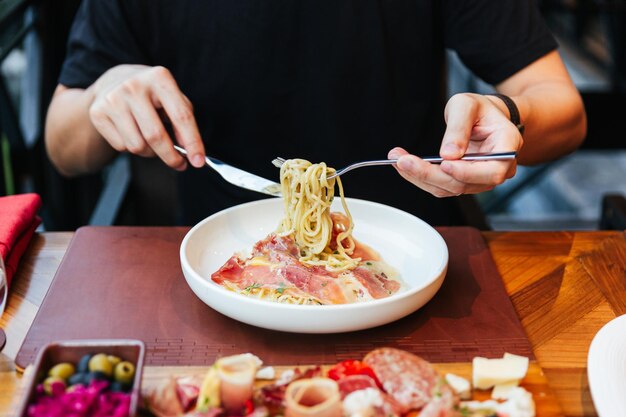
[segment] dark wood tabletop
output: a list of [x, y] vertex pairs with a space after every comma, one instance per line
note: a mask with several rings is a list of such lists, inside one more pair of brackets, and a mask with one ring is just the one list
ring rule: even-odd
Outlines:
[[[593, 337], [600, 328], [615, 317], [626, 313], [626, 234], [622, 232], [596, 231], [576, 231], [572, 232], [484, 232], [483, 236], [488, 244], [509, 295], [531, 343], [534, 355], [566, 416], [596, 416], [587, 381], [587, 353]], [[0, 325], [7, 333], [7, 343], [0, 356], [0, 417], [14, 415], [22, 376], [15, 369], [13, 361], [42, 302], [72, 237], [72, 232], [49, 232], [35, 235], [14, 279], [6, 311], [0, 320]], [[169, 370], [160, 368], [147, 373], [155, 376]]]

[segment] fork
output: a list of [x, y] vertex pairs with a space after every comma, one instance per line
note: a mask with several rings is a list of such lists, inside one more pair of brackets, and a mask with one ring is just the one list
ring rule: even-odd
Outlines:
[[[277, 197], [282, 197], [280, 184], [232, 166], [212, 157], [205, 156], [205, 164], [212, 168], [223, 178], [230, 183], [242, 188]], [[187, 150], [174, 144], [174, 148], [183, 155], [187, 157]]]
[[[397, 163], [397, 159], [387, 159], [383, 160], [374, 160], [357, 162], [337, 170], [334, 174], [327, 176], [327, 179], [332, 179], [354, 169], [364, 167], [382, 165], [391, 165]], [[492, 153], [473, 153], [465, 154], [460, 160], [472, 161], [493, 160], [506, 160], [515, 159], [517, 153], [513, 151], [514, 152]], [[443, 158], [436, 156], [428, 156], [420, 158], [423, 160], [435, 164], [443, 162]], [[273, 165], [279, 168], [285, 163], [285, 158], [277, 157], [272, 161]]]

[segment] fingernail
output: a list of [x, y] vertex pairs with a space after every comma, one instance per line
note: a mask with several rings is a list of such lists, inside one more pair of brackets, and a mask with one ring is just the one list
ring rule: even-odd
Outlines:
[[388, 158], [391, 159], [398, 159], [400, 155], [400, 151], [395, 148], [391, 150], [390, 150], [388, 154]]
[[413, 162], [410, 158], [404, 157], [399, 157], [397, 165], [399, 169], [405, 171], [409, 171], [413, 169]]
[[197, 154], [192, 157], [192, 165], [198, 168], [203, 166], [204, 164], [204, 159], [201, 155]]
[[450, 143], [448, 144], [446, 144], [442, 150], [444, 154], [456, 154], [459, 152], [459, 148], [456, 144]]

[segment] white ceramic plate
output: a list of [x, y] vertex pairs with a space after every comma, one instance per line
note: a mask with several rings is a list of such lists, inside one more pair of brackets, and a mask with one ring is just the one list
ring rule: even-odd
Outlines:
[[[377, 203], [353, 199], [346, 199], [355, 224], [354, 237], [377, 251], [387, 263], [396, 269], [406, 284], [407, 288], [387, 298], [353, 304], [324, 306], [314, 305], [290, 305], [250, 298], [227, 290], [214, 283], [210, 278], [235, 252], [249, 253], [254, 243], [262, 239], [276, 229], [284, 210], [282, 199], [268, 199], [236, 206], [213, 215], [194, 226], [185, 237], [180, 248], [181, 264], [187, 283], [198, 297], [212, 308], [231, 318], [259, 327], [290, 332], [313, 333], [332, 333], [358, 330], [382, 325], [399, 319], [417, 310], [433, 297], [442, 284], [448, 266], [448, 249], [441, 235], [423, 221], [403, 211]], [[339, 199], [332, 206], [332, 211], [343, 211]]]
[[594, 337], [590, 346], [588, 357], [588, 377], [593, 401], [599, 417], [624, 417], [626, 413], [626, 314], [617, 317], [602, 327]]

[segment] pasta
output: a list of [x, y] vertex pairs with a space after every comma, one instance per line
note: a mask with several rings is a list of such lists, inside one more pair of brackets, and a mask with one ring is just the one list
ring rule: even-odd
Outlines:
[[[255, 243], [249, 255], [235, 254], [217, 271], [210, 276], [213, 281], [231, 291], [248, 297], [288, 304], [320, 305], [353, 303], [388, 297], [398, 291], [402, 285], [395, 272], [372, 249], [352, 238], [353, 222], [346, 203], [340, 178], [327, 179], [335, 170], [327, 167], [325, 163], [314, 164], [302, 159], [290, 159], [281, 166], [280, 178], [284, 207], [284, 215], [275, 232]], [[330, 212], [336, 185], [338, 189], [345, 214]]]
[[[324, 266], [327, 270], [337, 272], [355, 268], [361, 259], [351, 257], [356, 246], [352, 236], [353, 224], [351, 216], [345, 201], [342, 184], [340, 178], [327, 179], [328, 175], [336, 171], [332, 168], [328, 168], [325, 163], [314, 164], [302, 159], [289, 159], [281, 166], [280, 179], [285, 210], [285, 215], [276, 232], [281, 236], [288, 236], [292, 235], [301, 252], [300, 261], [309, 265]], [[335, 234], [333, 242], [333, 223], [330, 213], [330, 208], [334, 195], [335, 182], [337, 183], [343, 207], [349, 222], [349, 226]], [[341, 223], [334, 226], [342, 228]]]

